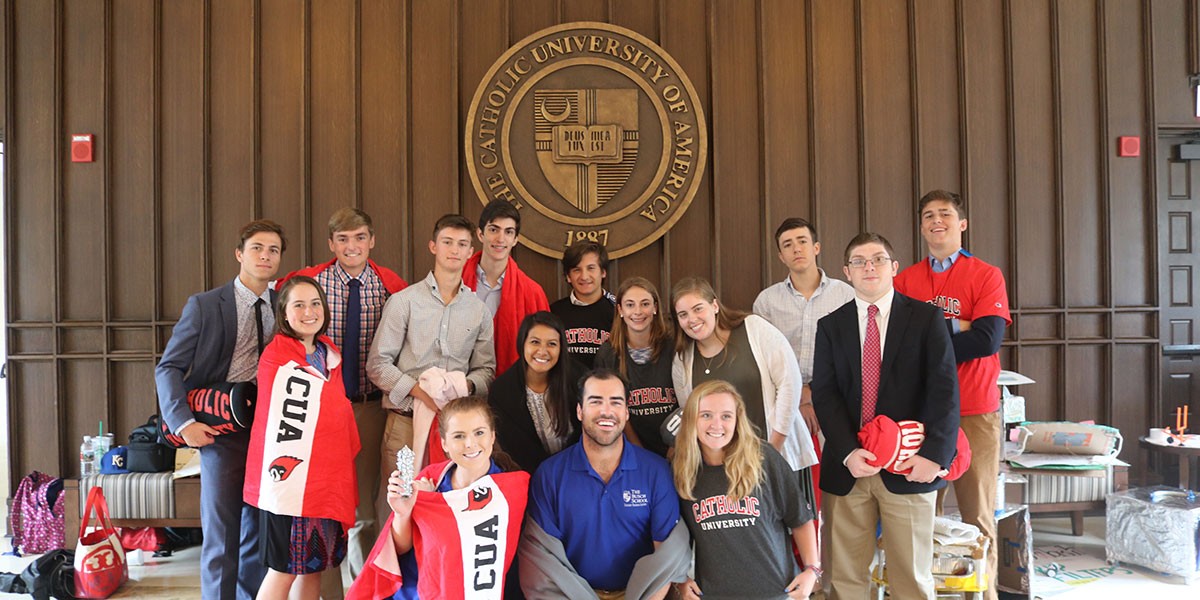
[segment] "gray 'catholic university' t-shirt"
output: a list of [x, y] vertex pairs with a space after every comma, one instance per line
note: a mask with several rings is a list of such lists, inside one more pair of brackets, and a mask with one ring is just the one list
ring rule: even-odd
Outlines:
[[797, 572], [789, 529], [802, 525], [814, 517], [801, 492], [797, 476], [783, 457], [768, 444], [762, 443], [764, 463], [763, 479], [750, 495], [737, 499], [727, 497], [728, 483], [723, 466], [701, 466], [691, 500], [681, 498], [681, 512], [694, 541], [696, 581], [706, 600], [729, 598], [754, 599], [786, 598], [785, 589]]

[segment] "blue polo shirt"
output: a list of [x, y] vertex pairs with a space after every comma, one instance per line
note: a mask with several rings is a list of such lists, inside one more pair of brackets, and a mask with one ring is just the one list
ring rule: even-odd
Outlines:
[[588, 462], [581, 441], [544, 461], [531, 479], [528, 513], [546, 532], [562, 541], [568, 558], [579, 574], [595, 589], [612, 590], [625, 589], [636, 561], [654, 551], [653, 542], [665, 541], [679, 518], [679, 502], [668, 463], [660, 456], [623, 440], [623, 451], [619, 466], [606, 485]]

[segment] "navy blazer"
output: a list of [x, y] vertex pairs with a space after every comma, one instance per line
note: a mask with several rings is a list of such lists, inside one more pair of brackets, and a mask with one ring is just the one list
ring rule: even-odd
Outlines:
[[[958, 383], [953, 347], [940, 309], [896, 292], [894, 296], [885, 339], [876, 412], [897, 420], [915, 420], [925, 424], [926, 438], [918, 454], [944, 467], [949, 465], [954, 457], [960, 416]], [[861, 346], [856, 302], [852, 301], [819, 320], [816, 338], [812, 388], [813, 405], [826, 441], [822, 456], [820, 489], [836, 495], [848, 495], [856, 481], [842, 461], [859, 446], [857, 438], [861, 416]], [[943, 488], [947, 483], [941, 477], [928, 484], [909, 482], [902, 476], [880, 471], [884, 484], [893, 493], [921, 493]]]
[[[182, 424], [194, 417], [187, 401], [186, 394], [190, 390], [227, 379], [237, 337], [237, 317], [234, 282], [230, 280], [227, 284], [190, 296], [155, 369], [155, 377], [160, 413], [171, 431], [176, 432]], [[275, 293], [270, 291], [272, 311], [275, 303]]]

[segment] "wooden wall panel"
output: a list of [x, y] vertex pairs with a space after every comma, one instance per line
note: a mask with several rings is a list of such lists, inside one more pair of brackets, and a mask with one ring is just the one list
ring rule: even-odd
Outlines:
[[560, 1], [560, 17], [562, 22], [587, 21], [609, 21], [609, 2], [605, 0], [573, 0], [573, 1]]
[[[457, 67], [457, 12], [452, 3], [435, 0], [412, 0], [411, 11], [413, 22], [423, 24], [412, 29], [411, 56], [413, 93], [410, 98], [410, 130], [414, 148], [420, 148], [410, 158], [411, 169], [409, 184], [413, 198], [413, 226], [417, 232], [431, 231], [438, 218], [445, 213], [459, 212], [462, 206], [457, 171], [459, 167], [462, 141], [457, 108], [458, 81], [452, 75]], [[427, 269], [418, 268], [417, 273], [423, 276]], [[430, 257], [426, 256], [426, 266], [431, 264]]]
[[[790, 217], [811, 218], [814, 212], [810, 169], [810, 104], [807, 92], [808, 66], [808, 41], [804, 3], [787, 0], [766, 0], [761, 8], [762, 118], [769, 126], [763, 128], [764, 234], [762, 243], [766, 281], [783, 280], [788, 270], [777, 258], [778, 246], [773, 234], [783, 220]], [[826, 257], [822, 264], [827, 268], [840, 273], [838, 257], [840, 253], [835, 244], [821, 247]], [[824, 230], [818, 225], [818, 235]]]
[[[1100, 169], [1112, 145], [1102, 143], [1100, 110], [1097, 15], [1097, 7], [1088, 3], [1057, 3], [1055, 30], [1057, 34], [1057, 69], [1061, 94], [1059, 106], [1061, 167], [1064, 239], [1071, 242], [1064, 245], [1062, 254], [1066, 265], [1092, 264], [1107, 248], [1106, 224], [1102, 220], [1104, 211]], [[1066, 284], [1066, 305], [1073, 307], [1090, 307], [1105, 305], [1107, 285], [1105, 274], [1089, 270], [1066, 268], [1064, 272]]]
[[1190, 58], [1187, 49], [1191, 42], [1190, 38], [1196, 36], [1199, 32], [1188, 32], [1188, 25], [1193, 22], [1189, 16], [1189, 5], [1195, 5], [1191, 0], [1155, 0], [1144, 5], [1152, 16], [1150, 31], [1154, 52], [1154, 68], [1156, 73], [1163, 73], [1165, 77], [1156, 77], [1154, 81], [1154, 109], [1157, 123], [1165, 125], [1195, 126], [1195, 93], [1194, 85], [1189, 85], [1187, 77], [1192, 74], [1189, 67]]
[[812, 217], [822, 230], [822, 238], [839, 250], [864, 227], [860, 201], [858, 150], [859, 131], [857, 103], [849, 101], [857, 97], [856, 66], [855, 5], [851, 3], [814, 0], [811, 5], [811, 20], [808, 28], [813, 40], [812, 98], [815, 125], [812, 133], [816, 150], [813, 157], [816, 204]]
[[[160, 5], [161, 51], [158, 97], [161, 135], [158, 162], [160, 187], [158, 199], [161, 217], [158, 252], [161, 259], [161, 311], [166, 318], [177, 318], [188, 296], [214, 283], [214, 275], [208, 272], [207, 259], [210, 252], [220, 252], [207, 244], [207, 218], [203, 111], [204, 77], [203, 68], [204, 28], [204, 4], [198, 0], [182, 0]], [[234, 270], [216, 278], [227, 279], [234, 274]]]
[[149, 226], [156, 209], [155, 182], [155, 12], [154, 5], [136, 0], [119, 0], [112, 3], [111, 32], [112, 62], [108, 92], [110, 100], [109, 124], [112, 135], [102, 142], [108, 157], [109, 238], [121, 242], [111, 247], [109, 279], [109, 317], [115, 320], [143, 321], [156, 319], [155, 303], [158, 273], [155, 267], [157, 248], [154, 228]]
[[[431, 262], [426, 246], [434, 219], [453, 210], [476, 220], [481, 208], [462, 164], [463, 121], [481, 77], [508, 46], [544, 27], [579, 19], [607, 21], [631, 28], [666, 48], [695, 85], [712, 134], [705, 176], [688, 212], [661, 241], [610, 266], [609, 289], [630, 275], [647, 275], [668, 296], [671, 282], [689, 274], [711, 278], [726, 303], [747, 308], [758, 290], [784, 276], [771, 234], [785, 215], [813, 218], [822, 234], [827, 271], [837, 277], [844, 243], [865, 227], [889, 235], [905, 264], [925, 254], [913, 211], [918, 197], [933, 186], [962, 190], [971, 211], [967, 247], [1007, 275], [1015, 325], [1007, 332], [1001, 362], [1038, 380], [1023, 390], [1034, 418], [1099, 417], [1130, 431], [1142, 431], [1157, 415], [1160, 383], [1158, 242], [1155, 171], [1158, 129], [1197, 129], [1188, 50], [1198, 33], [1186, 29], [1192, 0], [1108, 0], [1098, 3], [1039, 0], [749, 0], [741, 3], [704, 0], [288, 0], [77, 3], [63, 0], [1, 0], [10, 37], [4, 98], [8, 234], [8, 306], [14, 469], [74, 472], [76, 439], [103, 417], [120, 429], [139, 424], [153, 408], [152, 368], [187, 296], [233, 277], [236, 230], [250, 218], [269, 217], [283, 224], [291, 239], [283, 270], [327, 258], [325, 222], [340, 205], [360, 205], [376, 219], [375, 259], [411, 280], [423, 278]], [[520, 246], [513, 255], [553, 300], [567, 293], [558, 263]], [[97, 163], [69, 163], [67, 135], [95, 133]], [[1115, 137], [1140, 136], [1142, 157], [1116, 158]]]
[[1037, 384], [1023, 386], [1020, 392], [1026, 399], [1026, 419], [1031, 420], [1058, 420], [1066, 418], [1065, 411], [1068, 400], [1060, 394], [1062, 381], [1069, 375], [1065, 372], [1064, 345], [1036, 345], [1030, 344], [1019, 349], [1017, 364], [1008, 366], [1033, 379]]
[[[715, 200], [712, 187], [715, 158], [711, 158], [696, 194], [688, 211], [665, 237], [665, 267], [659, 290], [664, 303], [670, 304], [670, 288], [672, 282], [688, 275], [696, 275], [712, 279], [714, 275], [715, 249], [709, 242], [714, 236], [714, 221], [713, 216]], [[702, 0], [679, 0], [662, 3], [662, 31], [660, 45], [673, 56], [690, 78], [706, 111], [712, 112], [711, 82], [708, 64], [710, 42], [707, 13], [709, 6]], [[710, 132], [713, 124], [710, 117]]]
[[[915, 233], [914, 145], [905, 142], [913, 140], [912, 113], [913, 88], [909, 75], [911, 60], [908, 29], [896, 25], [907, 22], [909, 13], [906, 2], [864, 2], [860, 5], [863, 143], [860, 162], [862, 166], [864, 195], [868, 209], [865, 228], [883, 233], [892, 244], [902, 265], [908, 265], [915, 256], [924, 256], [924, 251], [909, 254], [915, 243], [923, 244]], [[824, 265], [837, 275], [844, 247], [843, 243], [822, 248], [827, 255]]]
[[1110, 359], [1109, 347], [1105, 345], [1079, 345], [1067, 346], [1063, 379], [1065, 384], [1063, 417], [1067, 420], [1078, 421], [1093, 419], [1100, 423], [1112, 423], [1108, 408], [1108, 396], [1110, 392], [1109, 377], [1113, 365]]
[[1010, 213], [1012, 205], [1010, 191], [1012, 150], [1009, 132], [1009, 96], [1004, 7], [1002, 0], [978, 0], [961, 3], [963, 38], [965, 140], [967, 164], [964, 174], [963, 197], [968, 209], [968, 229], [964, 241], [975, 254], [1009, 274], [1010, 298], [1014, 298], [1011, 275], [1013, 245], [1009, 242], [1014, 229]]
[[412, 261], [418, 257], [425, 269], [427, 252], [419, 252], [429, 235], [411, 235], [411, 196], [406, 185], [410, 146], [408, 142], [408, 98], [407, 75], [408, 37], [407, 3], [388, 0], [365, 0], [361, 8], [361, 137], [362, 209], [371, 215], [376, 232], [376, 246], [371, 253], [374, 259], [394, 269], [408, 281], [413, 281], [415, 271]]
[[[67, 470], [73, 477], [79, 474], [78, 449], [84, 435], [97, 435], [100, 420], [111, 425], [107, 403], [79, 401], [93, 395], [96, 388], [107, 389], [106, 384], [108, 380], [105, 364], [102, 359], [72, 359], [60, 361], [60, 373], [63, 380], [62, 394], [63, 422], [61, 433], [65, 447], [63, 452], [67, 461]], [[73, 446], [75, 460], [71, 461], [71, 446]]]
[[213, 3], [209, 12], [208, 71], [205, 77], [209, 118], [207, 130], [209, 217], [209, 268], [215, 283], [231, 277], [234, 266], [231, 257], [239, 242], [238, 230], [256, 217], [256, 166], [257, 136], [255, 63], [257, 30], [259, 22], [254, 3]]
[[119, 432], [126, 434], [134, 428], [143, 425], [157, 409], [157, 398], [154, 383], [154, 360], [138, 359], [140, 360], [111, 360], [108, 364], [108, 377], [111, 384], [112, 395], [121, 400], [111, 406], [105, 423], [106, 431]]
[[[103, 320], [106, 307], [94, 299], [106, 296], [105, 250], [105, 167], [107, 152], [94, 152], [94, 162], [84, 163], [64, 162], [63, 185], [60, 213], [61, 233], [61, 260], [59, 268], [61, 290], [60, 318], [75, 321]], [[105, 27], [107, 22], [103, 3], [66, 3], [64, 7], [63, 120], [64, 136], [90, 132], [98, 139], [106, 139]]]
[[303, 261], [306, 265], [329, 258], [327, 217], [340, 208], [358, 205], [358, 130], [356, 113], [358, 91], [357, 4], [354, 0], [322, 0], [311, 3], [311, 22], [319, 25], [312, 28], [312, 40], [310, 50], [310, 88], [311, 100], [308, 108], [310, 133], [311, 204], [308, 228], [310, 243]]
[[[1061, 246], [1058, 190], [1055, 182], [1059, 173], [1055, 97], [1051, 37], [1050, 12], [1046, 3], [1029, 0], [1014, 0], [1010, 5], [1013, 91], [1020, 96], [1013, 103], [1015, 145], [1018, 150], [1014, 168], [1019, 257], [1014, 281], [1022, 295], [1021, 307], [1055, 307], [1061, 305]], [[1033, 261], [1027, 268], [1024, 263], [1026, 259]]]
[[913, 88], [917, 99], [918, 113], [918, 134], [920, 176], [917, 189], [924, 191], [935, 189], [960, 190], [959, 133], [959, 61], [958, 38], [956, 26], [956, 3], [952, 0], [931, 0], [912, 4], [911, 24], [916, 48], [916, 75]]
[[64, 447], [73, 442], [76, 450], [75, 470], [78, 468], [78, 447], [82, 439], [66, 440], [61, 425], [60, 415], [61, 403], [56, 394], [61, 376], [52, 360], [15, 361], [9, 371], [10, 451], [11, 470], [9, 477], [10, 484], [34, 469], [48, 474], [67, 473], [71, 462], [63, 460]]
[[760, 78], [755, 41], [758, 37], [757, 20], [753, 5], [749, 3], [716, 3], [711, 6], [710, 27], [713, 46], [725, 50], [712, 56], [712, 96], [709, 113], [712, 125], [711, 148], [714, 195], [726, 201], [715, 205], [716, 236], [713, 241], [716, 272], [713, 283], [727, 305], [748, 311], [761, 286], [761, 274], [758, 268], [747, 268], [763, 263], [762, 244], [747, 243], [748, 239], [763, 239], [762, 219], [759, 214], [762, 196], [759, 176], [747, 177], [748, 172], [756, 175], [761, 172], [759, 109], [756, 81]]
[[[473, 3], [469, 9], [462, 10], [460, 16], [461, 37], [465, 40], [470, 40], [470, 46], [459, 53], [459, 80], [458, 109], [461, 120], [465, 121], [473, 97], [496, 58], [504, 53], [509, 47], [508, 3], [504, 0], [487, 0]], [[463, 213], [472, 223], [476, 223], [484, 205], [474, 189], [467, 169], [460, 169], [459, 187], [463, 194]]]
[[[259, 117], [259, 215], [268, 216], [282, 225], [289, 242], [289, 249], [284, 254], [280, 271], [285, 272], [303, 266], [300, 256], [304, 241], [301, 234], [308, 229], [305, 219], [307, 212], [309, 167], [308, 163], [307, 74], [309, 23], [306, 10], [307, 4], [290, 0], [260, 0], [260, 8]], [[235, 275], [237, 265], [230, 260], [224, 280]]]
[[[1114, 349], [1113, 362], [1121, 367], [1122, 376], [1114, 378], [1112, 385], [1112, 422], [1118, 424], [1123, 431], [1139, 432], [1146, 431], [1151, 427], [1164, 426], [1157, 419], [1157, 411], [1148, 411], [1148, 406], [1157, 405], [1158, 371], [1158, 359], [1159, 349], [1153, 345], [1133, 344], [1117, 344]], [[1135, 450], [1128, 445], [1121, 455], [1130, 461]]]
[[[1147, 149], [1141, 157], [1110, 159], [1108, 178], [1105, 185], [1109, 200], [1111, 242], [1108, 258], [1112, 271], [1112, 300], [1115, 306], [1153, 306], [1156, 302], [1156, 254], [1145, 250], [1156, 246], [1154, 228], [1156, 199], [1149, 184], [1153, 179], [1155, 148], [1152, 120], [1155, 110], [1148, 89], [1152, 83], [1144, 52], [1149, 34], [1143, 4], [1135, 0], [1119, 0], [1104, 3], [1107, 128], [1110, 135], [1106, 142], [1112, 145], [1116, 136], [1134, 135], [1140, 138]], [[1156, 71], [1161, 60], [1171, 60], [1174, 52], [1156, 52], [1154, 58]]]
[[[622, 280], [635, 276], [641, 276], [655, 282], [661, 281], [664, 262], [663, 250], [665, 242], [661, 239], [632, 255], [611, 261], [607, 274], [606, 288], [615, 294]], [[609, 2], [610, 18], [608, 22], [637, 31], [654, 42], [659, 43], [657, 6], [650, 2], [638, 2], [634, 0], [619, 0], [615, 2]], [[561, 295], [569, 293], [564, 278], [560, 278]]]
[[[58, 263], [57, 206], [61, 188], [58, 169], [67, 147], [61, 138], [58, 92], [58, 39], [60, 34], [56, 4], [35, 0], [14, 2], [13, 19], [14, 43], [19, 53], [14, 57], [11, 114], [14, 123], [6, 129], [6, 176], [10, 176], [12, 195], [29, 201], [6, 203], [8, 213], [9, 285], [9, 322], [52, 322], [60, 318], [56, 310], [59, 291], [57, 271]], [[41, 251], [16, 254], [17, 249], [37, 247]], [[20, 148], [18, 153], [8, 148]]]

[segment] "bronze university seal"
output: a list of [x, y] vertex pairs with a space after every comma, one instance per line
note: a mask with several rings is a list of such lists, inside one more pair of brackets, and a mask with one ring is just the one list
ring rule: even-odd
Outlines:
[[481, 82], [470, 105], [464, 136], [471, 180], [482, 202], [498, 199], [512, 202], [522, 213], [522, 242], [543, 254], [559, 259], [566, 246], [584, 238], [604, 244], [613, 258], [629, 255], [659, 239], [683, 214], [697, 191], [706, 164], [707, 132], [703, 111], [692, 84], [676, 62], [658, 45], [631, 30], [605, 23], [576, 22], [545, 29], [522, 40], [498, 59]]

